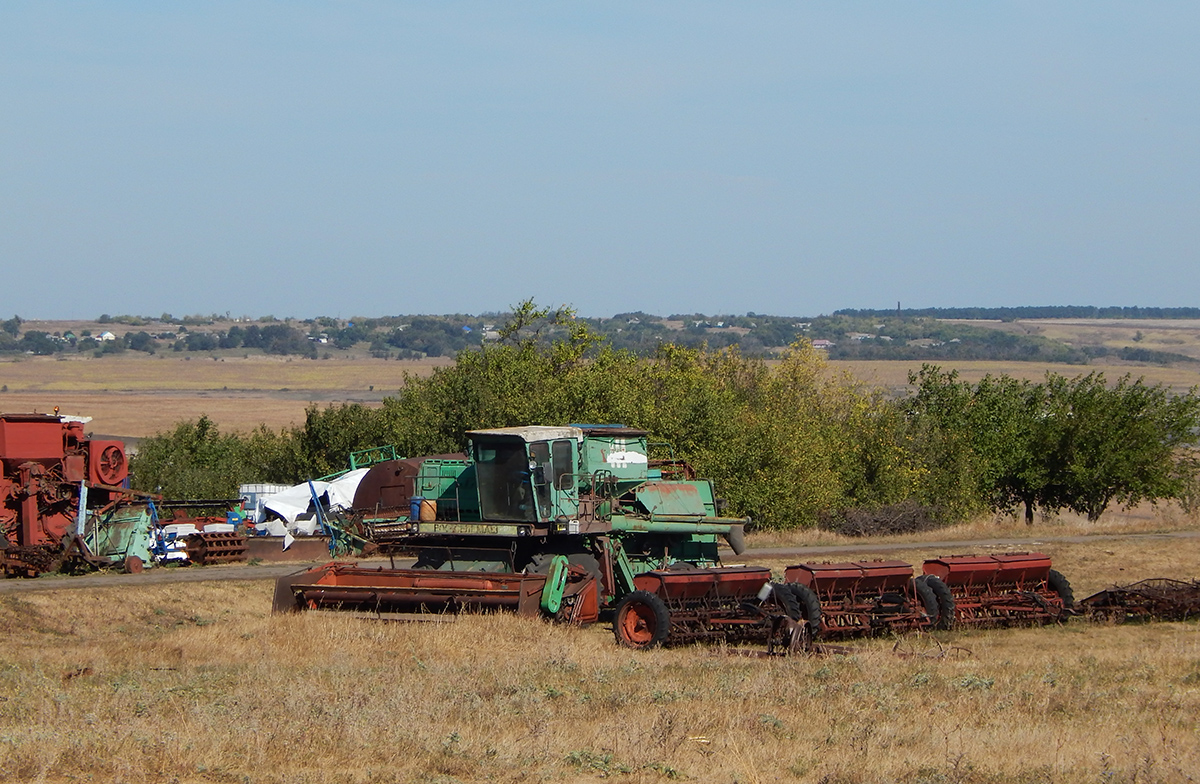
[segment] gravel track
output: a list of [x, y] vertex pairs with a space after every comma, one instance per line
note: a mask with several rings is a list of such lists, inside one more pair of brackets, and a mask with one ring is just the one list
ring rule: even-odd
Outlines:
[[[113, 587], [212, 581], [246, 581], [269, 580], [304, 569], [317, 561], [249, 565], [233, 564], [216, 566], [155, 568], [140, 574], [101, 573], [79, 576], [46, 575], [35, 579], [14, 579], [0, 580], [0, 594], [82, 588]], [[1025, 538], [874, 543], [869, 541], [847, 545], [801, 547], [792, 546], [748, 549], [741, 557], [748, 560], [887, 552], [918, 549], [947, 552], [962, 552], [971, 548], [1030, 547], [1051, 544], [1078, 544], [1117, 540], [1148, 541], [1174, 539], [1186, 540], [1200, 538], [1200, 531], [1188, 530], [1150, 534], [1106, 534]], [[382, 566], [388, 564], [388, 559], [359, 559], [360, 563]], [[409, 562], [396, 562], [406, 566]]]

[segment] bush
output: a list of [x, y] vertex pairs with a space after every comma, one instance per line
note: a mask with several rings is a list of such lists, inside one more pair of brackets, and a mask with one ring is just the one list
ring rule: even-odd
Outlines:
[[938, 528], [943, 524], [941, 510], [920, 503], [913, 499], [873, 509], [854, 508], [820, 515], [820, 528], [839, 534], [852, 537], [880, 536], [917, 533]]

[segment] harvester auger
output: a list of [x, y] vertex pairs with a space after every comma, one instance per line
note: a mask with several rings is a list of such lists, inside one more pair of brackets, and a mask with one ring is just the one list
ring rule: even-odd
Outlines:
[[617, 640], [635, 649], [696, 640], [766, 640], [800, 615], [790, 592], [772, 589], [766, 568], [721, 568], [718, 547], [722, 538], [740, 554], [747, 519], [724, 517], [710, 481], [695, 478], [686, 463], [649, 460], [647, 432], [610, 424], [559, 427], [537, 426], [471, 431], [469, 453], [387, 461], [373, 466], [360, 484], [349, 519], [355, 531], [387, 555], [415, 558], [411, 569], [364, 569], [346, 564], [331, 564], [279, 579], [275, 610], [340, 609], [386, 617], [424, 617], [475, 609], [510, 609], [585, 624], [614, 613]]

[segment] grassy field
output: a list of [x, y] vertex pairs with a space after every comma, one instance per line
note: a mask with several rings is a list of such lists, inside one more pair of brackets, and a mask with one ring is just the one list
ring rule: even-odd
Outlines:
[[1025, 335], [1036, 335], [1063, 342], [1073, 346], [1094, 345], [1117, 349], [1129, 346], [1181, 354], [1200, 359], [1200, 320], [1184, 319], [1026, 319], [1009, 322], [965, 320], [947, 320], [956, 323], [970, 324]]
[[[232, 582], [47, 591], [0, 597], [0, 771], [18, 781], [347, 782], [705, 781], [722, 782], [1191, 782], [1200, 768], [1200, 630], [1195, 622], [1114, 626], [1073, 621], [1063, 627], [963, 632], [855, 643], [850, 655], [764, 660], [717, 647], [631, 652], [616, 647], [607, 628], [571, 629], [504, 616], [469, 617], [447, 624], [380, 624], [331, 615], [270, 616], [270, 582]], [[1057, 567], [1074, 579], [1079, 596], [1116, 580], [1200, 574], [1200, 554], [1175, 542], [1128, 540], [1051, 548]], [[905, 556], [916, 562], [929, 553], [917, 545]]]

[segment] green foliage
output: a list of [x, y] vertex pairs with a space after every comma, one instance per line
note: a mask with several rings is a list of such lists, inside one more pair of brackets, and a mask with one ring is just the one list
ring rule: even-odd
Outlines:
[[144, 439], [129, 463], [135, 489], [160, 493], [173, 498], [237, 498], [239, 483], [252, 480], [250, 447], [253, 442], [236, 434], [222, 435], [215, 424], [203, 414], [197, 421], [179, 423], [173, 431]]
[[976, 504], [1004, 513], [1024, 505], [1026, 522], [1032, 522], [1035, 507], [1050, 513], [1067, 507], [1096, 521], [1113, 500], [1127, 505], [1183, 496], [1195, 477], [1195, 467], [1186, 448], [1194, 443], [1200, 419], [1200, 399], [1193, 392], [1173, 397], [1167, 390], [1126, 376], [1110, 387], [1097, 372], [1069, 380], [1052, 373], [1040, 384], [1006, 377], [986, 377], [974, 386], [958, 380], [957, 375], [927, 366], [909, 379], [918, 387], [916, 395], [904, 403], [909, 426], [911, 452], [931, 481], [929, 487], [949, 499], [957, 510], [966, 511]]
[[[1097, 374], [1069, 380], [1050, 374], [1042, 384], [990, 375], [974, 386], [929, 365], [911, 378], [916, 394], [896, 402], [842, 374], [831, 373], [822, 354], [805, 341], [787, 348], [775, 369], [732, 348], [689, 347], [661, 341], [648, 358], [611, 345], [568, 308], [539, 308], [530, 300], [517, 305], [497, 340], [458, 353], [455, 363], [426, 377], [408, 377], [401, 391], [377, 409], [355, 404], [309, 407], [303, 425], [276, 433], [263, 427], [249, 434], [221, 435], [206, 417], [144, 442], [134, 464], [137, 487], [173, 495], [226, 495], [250, 480], [296, 482], [345, 469], [351, 452], [390, 443], [407, 456], [463, 451], [468, 430], [532, 424], [619, 423], [649, 431], [655, 456], [686, 459], [729, 500], [731, 514], [751, 516], [762, 528], [814, 526], [822, 515], [918, 502], [942, 520], [960, 519], [986, 510], [1035, 512], [1070, 508], [1095, 519], [1111, 504], [1196, 495], [1196, 461], [1187, 456], [1200, 420], [1200, 401], [1194, 393], [1178, 397], [1127, 377], [1110, 386]], [[243, 331], [242, 341], [267, 340], [287, 325], [252, 326]]]

